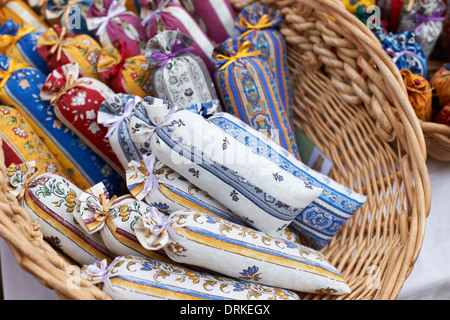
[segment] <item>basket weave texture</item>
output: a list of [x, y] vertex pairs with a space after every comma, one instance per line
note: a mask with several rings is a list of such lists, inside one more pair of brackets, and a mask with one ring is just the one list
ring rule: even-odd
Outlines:
[[[334, 239], [321, 251], [343, 275], [352, 290], [351, 294], [340, 296], [301, 294], [302, 299], [396, 299], [413, 268], [421, 249], [431, 201], [429, 177], [426, 165], [427, 151], [424, 134], [411, 106], [399, 71], [370, 30], [346, 10], [339, 0], [261, 0], [260, 3], [280, 10], [285, 20], [281, 30], [288, 43], [288, 53], [295, 112], [295, 123], [335, 163], [330, 176], [339, 183], [368, 196], [368, 201], [347, 223]], [[104, 292], [80, 278], [79, 269], [45, 241], [39, 227], [39, 221], [33, 223], [25, 210], [19, 206], [16, 199], [7, 193], [4, 155], [0, 152], [0, 234], [8, 243], [18, 263], [44, 285], [56, 291], [62, 299], [110, 299]], [[230, 0], [237, 10], [257, 1]]]

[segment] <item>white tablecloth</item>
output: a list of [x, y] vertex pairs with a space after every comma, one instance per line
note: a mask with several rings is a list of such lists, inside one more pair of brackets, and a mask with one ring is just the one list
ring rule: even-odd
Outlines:
[[[398, 300], [438, 299], [443, 300], [450, 299], [450, 268], [448, 267], [450, 259], [450, 164], [430, 159], [428, 163], [432, 187], [432, 203], [431, 212], [427, 222], [426, 233], [421, 253], [413, 271], [405, 283]], [[0, 238], [2, 275], [3, 279], [4, 299], [9, 300], [54, 300], [59, 298], [55, 292], [44, 287], [32, 276], [21, 269], [16, 262], [4, 240]]]

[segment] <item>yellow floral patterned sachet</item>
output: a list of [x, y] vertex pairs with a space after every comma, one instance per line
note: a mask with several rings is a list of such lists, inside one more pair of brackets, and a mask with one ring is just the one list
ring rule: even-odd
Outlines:
[[57, 160], [19, 111], [12, 107], [6, 106], [0, 106], [0, 136], [2, 140], [2, 147], [5, 159], [5, 163], [6, 167], [19, 165], [24, 163], [35, 162], [35, 167], [38, 169], [44, 168], [46, 172], [58, 174], [66, 176], [64, 170]]

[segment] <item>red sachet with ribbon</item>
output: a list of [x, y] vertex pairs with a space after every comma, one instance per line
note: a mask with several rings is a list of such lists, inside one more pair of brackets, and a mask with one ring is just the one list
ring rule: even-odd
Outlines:
[[55, 116], [69, 128], [87, 144], [90, 148], [107, 162], [120, 174], [126, 175], [124, 170], [112, 149], [106, 136], [107, 132], [107, 128], [99, 125], [97, 121], [98, 111], [102, 103], [106, 98], [115, 94], [110, 88], [100, 81], [92, 78], [85, 77], [81, 77], [78, 64], [72, 63], [56, 69], [49, 75], [41, 91], [41, 99], [45, 101], [49, 101], [54, 108]]

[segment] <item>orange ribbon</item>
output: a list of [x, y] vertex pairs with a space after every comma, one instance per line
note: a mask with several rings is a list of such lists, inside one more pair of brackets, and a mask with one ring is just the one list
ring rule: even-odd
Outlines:
[[257, 56], [261, 54], [260, 50], [249, 52], [251, 48], [251, 43], [250, 41], [246, 41], [241, 44], [241, 45], [236, 55], [232, 56], [227, 56], [220, 54], [215, 57], [219, 61], [228, 61], [219, 69], [221, 70], [225, 69], [227, 67], [231, 64], [242, 58]]
[[64, 36], [65, 38], [67, 30], [66, 26], [62, 26], [61, 31], [59, 37], [57, 34], [57, 39], [54, 41], [47, 40], [42, 38], [38, 40], [38, 45], [43, 45], [52, 46], [50, 50], [50, 54], [54, 54], [57, 53], [57, 61], [61, 60], [61, 56], [63, 47]]
[[115, 232], [116, 228], [110, 217], [109, 212], [112, 205], [113, 205], [117, 198], [117, 196], [114, 196], [108, 201], [107, 202], [105, 194], [101, 194], [99, 197], [100, 202], [103, 209], [103, 211], [99, 213], [95, 213], [94, 217], [96, 221], [100, 222], [104, 222], [105, 220], [111, 231]]

